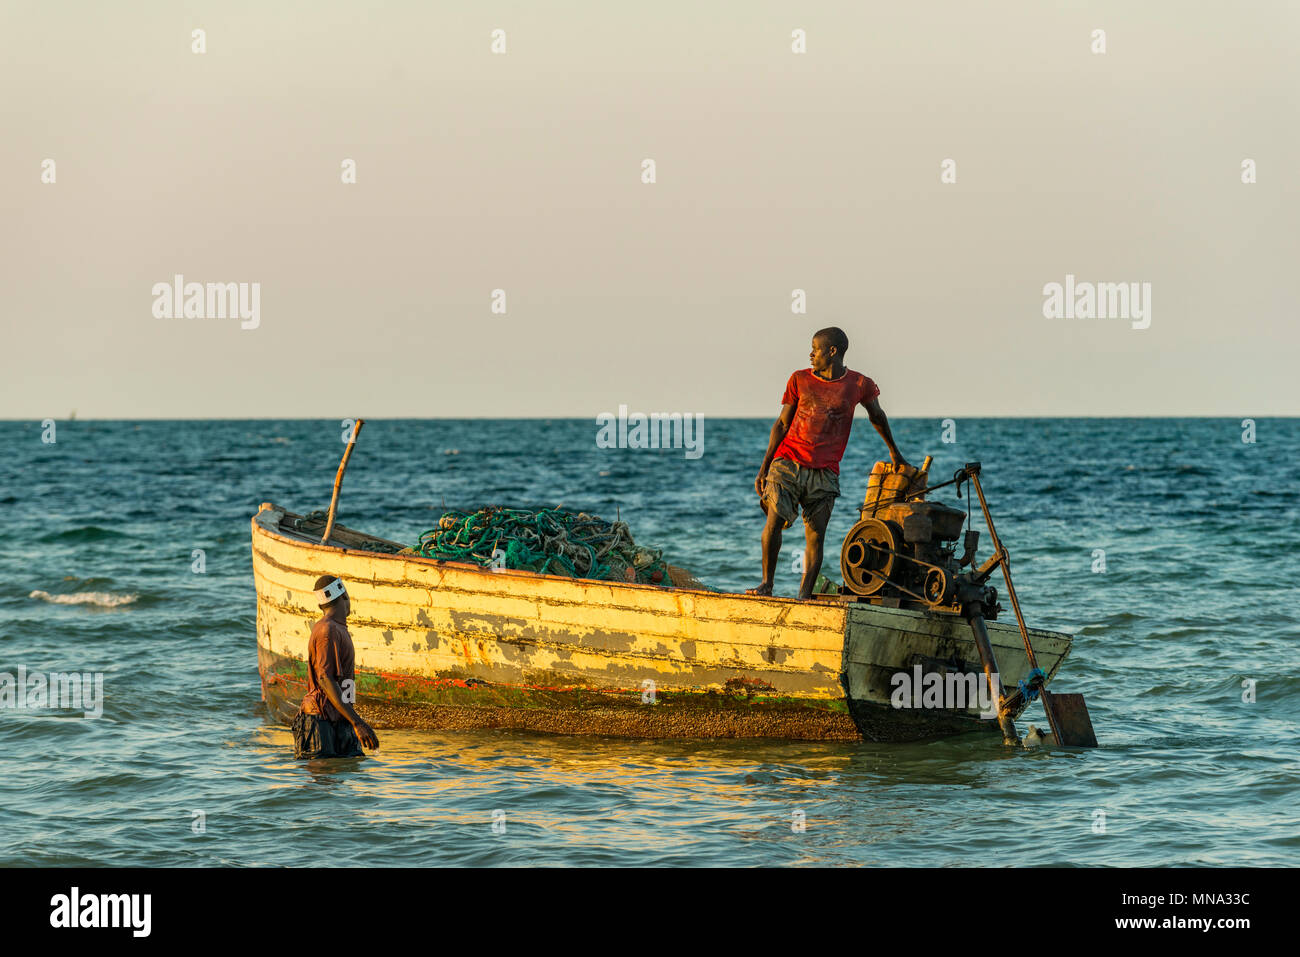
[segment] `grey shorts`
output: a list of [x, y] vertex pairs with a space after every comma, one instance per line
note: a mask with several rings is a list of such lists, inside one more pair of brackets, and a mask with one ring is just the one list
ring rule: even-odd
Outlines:
[[777, 458], [770, 464], [761, 501], [769, 515], [774, 509], [783, 521], [785, 529], [791, 527], [802, 507], [805, 525], [810, 525], [813, 518], [820, 518], [822, 512], [828, 518], [835, 499], [840, 496], [838, 475], [829, 468], [817, 469], [808, 468], [783, 458]]

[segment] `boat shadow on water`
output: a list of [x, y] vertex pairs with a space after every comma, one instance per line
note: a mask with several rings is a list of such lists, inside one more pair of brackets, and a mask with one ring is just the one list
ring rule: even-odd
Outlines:
[[308, 772], [314, 784], [337, 785], [358, 774], [383, 780], [385, 790], [409, 774], [415, 791], [423, 790], [431, 781], [457, 779], [468, 785], [477, 781], [505, 789], [640, 782], [687, 791], [703, 785], [825, 788], [844, 782], [875, 787], [918, 786], [982, 787], [999, 781], [1001, 761], [1036, 761], [1083, 757], [1087, 752], [1068, 748], [1006, 749], [995, 737], [978, 731], [919, 742], [889, 743], [763, 739], [634, 739], [600, 735], [580, 736], [501, 730], [431, 731], [391, 729], [382, 734], [381, 749], [356, 758], [293, 760], [291, 737], [276, 725], [261, 728], [257, 744], [277, 755], [276, 768], [296, 775], [299, 768]]

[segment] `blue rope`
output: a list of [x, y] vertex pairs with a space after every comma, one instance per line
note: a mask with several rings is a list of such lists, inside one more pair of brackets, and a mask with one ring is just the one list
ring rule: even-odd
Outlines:
[[[1023, 698], [1027, 702], [1035, 700], [1038, 696], [1041, 685], [1048, 679], [1045, 674], [1040, 668], [1034, 667], [1026, 678], [1018, 682], [1018, 688]], [[1035, 684], [1035, 679], [1039, 680]]]

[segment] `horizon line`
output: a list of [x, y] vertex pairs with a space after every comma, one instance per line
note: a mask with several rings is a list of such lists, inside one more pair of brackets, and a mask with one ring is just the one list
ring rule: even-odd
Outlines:
[[[113, 422], [136, 421], [161, 422], [220, 421], [293, 421], [310, 422], [333, 421], [349, 418], [360, 418], [368, 421], [570, 421], [595, 422], [596, 416], [544, 415], [518, 416], [348, 416], [327, 415], [321, 416], [190, 416], [52, 417], [0, 417], [0, 423], [41, 423], [45, 418], [58, 422]], [[1251, 415], [1240, 413], [1182, 413], [1176, 414], [1091, 415], [1068, 414], [1056, 415], [1018, 415], [996, 414], [962, 415], [960, 419], [1013, 419], [1052, 420], [1069, 419], [1092, 420], [1159, 419], [1227, 419], [1248, 418], [1291, 419], [1300, 418], [1300, 413], [1258, 413]], [[705, 413], [643, 413], [633, 412], [628, 414], [689, 415], [722, 420], [774, 420], [774, 415], [713, 415]], [[958, 419], [957, 415], [929, 415], [890, 415], [890, 422], [926, 419]]]

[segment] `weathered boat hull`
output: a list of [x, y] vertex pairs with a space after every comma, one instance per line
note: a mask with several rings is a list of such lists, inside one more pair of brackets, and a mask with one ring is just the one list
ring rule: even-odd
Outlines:
[[[911, 740], [966, 730], [996, 730], [996, 722], [981, 720], [975, 710], [921, 713], [891, 707], [887, 675], [920, 662], [945, 662], [938, 667], [967, 668], [979, 659], [964, 621], [922, 612], [882, 608], [835, 599], [803, 601], [566, 578], [376, 552], [357, 547], [366, 537], [338, 525], [328, 547], [284, 527], [285, 511], [265, 504], [251, 523], [259, 656], [264, 700], [274, 719], [289, 723], [305, 690], [305, 653], [310, 625], [321, 616], [313, 597], [314, 580], [327, 572], [344, 578], [353, 602], [348, 624], [356, 651], [358, 709], [375, 727], [491, 728], [646, 737], [771, 737], [805, 739]], [[989, 623], [1006, 683], [1024, 677], [1028, 669], [1018, 633], [999, 623]], [[1034, 632], [1040, 666], [1052, 675], [1069, 647], [1069, 636]]]
[[[968, 695], [971, 706], [961, 710], [895, 706], [895, 674], [915, 676], [918, 666], [922, 675], [940, 675], [947, 685], [962, 679], [968, 687], [987, 688], [981, 660], [968, 623], [960, 617], [925, 610], [888, 608], [864, 603], [848, 605], [841, 679], [850, 713], [863, 737], [872, 740], [910, 740], [966, 731], [973, 723], [990, 732], [999, 730], [996, 720], [982, 714], [976, 697]], [[1018, 627], [1002, 622], [986, 623], [1003, 687], [1012, 689], [1028, 677], [1031, 669]], [[1051, 680], [1068, 654], [1072, 638], [1068, 635], [1037, 629], [1029, 630], [1038, 665]]]

